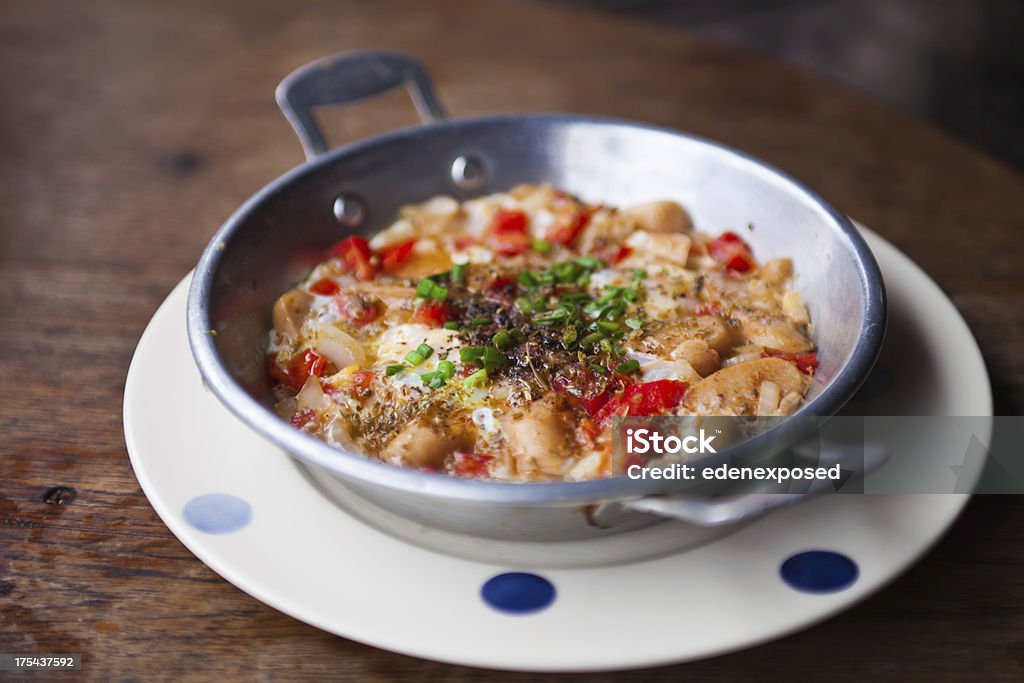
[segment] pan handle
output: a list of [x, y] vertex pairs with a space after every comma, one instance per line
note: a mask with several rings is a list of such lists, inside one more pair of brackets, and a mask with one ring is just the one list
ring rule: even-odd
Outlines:
[[299, 138], [308, 161], [328, 151], [328, 145], [312, 114], [315, 107], [344, 104], [372, 96], [402, 85], [406, 86], [422, 119], [427, 123], [446, 118], [446, 113], [436, 96], [430, 79], [422, 64], [412, 56], [396, 51], [367, 50], [343, 53], [322, 59], [299, 68], [283, 79], [276, 90], [277, 103]]

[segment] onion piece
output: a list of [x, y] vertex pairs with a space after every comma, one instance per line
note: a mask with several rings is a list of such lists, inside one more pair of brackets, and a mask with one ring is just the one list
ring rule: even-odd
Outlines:
[[330, 400], [323, 390], [319, 378], [313, 375], [310, 375], [296, 396], [295, 398], [298, 410], [317, 410], [327, 406]]
[[720, 363], [723, 368], [749, 361], [758, 359], [763, 356], [763, 350], [758, 346], [756, 351], [752, 351], [740, 354], [724, 360]]
[[312, 344], [315, 351], [333, 363], [339, 368], [343, 368], [353, 365], [362, 365], [366, 359], [365, 351], [357, 341], [345, 332], [331, 325], [326, 325], [318, 328]]
[[757, 416], [769, 416], [776, 415], [778, 411], [780, 399], [780, 390], [779, 385], [774, 382], [768, 381], [764, 381], [761, 385], [759, 393], [759, 399], [757, 411]]

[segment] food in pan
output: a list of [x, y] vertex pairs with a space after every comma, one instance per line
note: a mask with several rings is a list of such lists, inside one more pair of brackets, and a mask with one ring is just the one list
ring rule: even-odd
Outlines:
[[276, 411], [295, 426], [336, 445], [396, 465], [496, 481], [579, 481], [613, 476], [610, 421], [618, 415], [778, 416], [790, 414], [801, 404], [817, 365], [809, 314], [793, 283], [792, 261], [782, 257], [759, 264], [741, 233], [752, 226], [711, 237], [695, 230], [687, 211], [674, 201], [658, 201], [623, 209], [586, 203], [547, 185], [521, 185], [512, 190], [463, 202], [444, 196], [402, 209], [398, 220], [369, 240], [355, 236], [340, 241], [302, 283], [285, 293], [274, 305], [267, 366], [278, 400]]

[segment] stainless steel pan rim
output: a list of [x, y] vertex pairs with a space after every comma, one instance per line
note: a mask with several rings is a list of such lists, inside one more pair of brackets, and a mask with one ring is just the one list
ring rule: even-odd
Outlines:
[[[503, 114], [491, 116], [448, 120], [393, 131], [331, 150], [279, 177], [247, 200], [216, 232], [198, 262], [188, 295], [187, 320], [189, 343], [202, 377], [221, 402], [247, 425], [298, 459], [364, 485], [446, 500], [497, 506], [512, 505], [586, 505], [594, 502], [684, 492], [677, 483], [633, 480], [623, 476], [598, 481], [518, 484], [464, 480], [397, 467], [333, 447], [289, 425], [249, 394], [230, 374], [220, 358], [211, 333], [210, 294], [225, 244], [230, 244], [242, 224], [270, 197], [290, 189], [298, 180], [386, 142], [406, 141], [411, 144], [430, 133], [455, 129], [471, 138], [473, 129], [511, 123], [528, 130], [531, 126], [558, 123], [578, 125], [629, 127], [685, 138], [720, 150], [808, 202], [826, 214], [856, 257], [865, 320], [848, 361], [825, 388], [801, 407], [797, 415], [833, 416], [853, 395], [872, 369], [883, 341], [886, 311], [885, 294], [881, 273], [867, 245], [847, 217], [823, 200], [819, 195], [789, 175], [741, 151], [701, 137], [663, 127], [610, 118], [563, 114]], [[785, 421], [769, 433], [712, 457], [724, 461], [732, 451], [761, 449], [772, 434], [785, 440]], [[426, 198], [410, 197], [409, 202]]]

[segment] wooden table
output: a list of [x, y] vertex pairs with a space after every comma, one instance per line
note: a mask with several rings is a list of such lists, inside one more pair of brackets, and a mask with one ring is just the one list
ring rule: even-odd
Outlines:
[[[66, 3], [58, 0], [16, 0], [0, 12], [0, 136], [0, 384], [0, 652], [78, 652], [87, 655], [86, 680], [141, 680], [219, 677], [243, 680], [349, 676], [355, 680], [534, 680], [535, 676], [494, 673], [418, 661], [328, 635], [272, 610], [234, 588], [194, 558], [155, 516], [129, 467], [121, 427], [121, 399], [131, 352], [152, 313], [173, 285], [190, 269], [212, 232], [249, 194], [302, 160], [297, 142], [272, 101], [278, 79], [298, 65], [338, 50], [385, 46], [408, 50], [426, 60], [449, 107], [457, 115], [516, 110], [574, 111], [626, 117], [687, 129], [751, 151], [812, 184], [839, 206], [905, 250], [941, 284], [972, 325], [990, 366], [999, 413], [1020, 414], [1024, 399], [1024, 281], [1020, 243], [1024, 224], [1024, 175], [923, 123], [787, 66], [655, 26], [530, 3], [271, 2], [267, 0]], [[742, 653], [670, 668], [596, 677], [585, 680], [888, 680], [1020, 680], [1024, 673], [1024, 505], [1018, 498], [989, 496], [973, 501], [953, 530], [924, 561], [877, 596], [816, 628]], [[398, 94], [344, 113], [330, 126], [337, 142], [415, 121], [409, 104]]]

